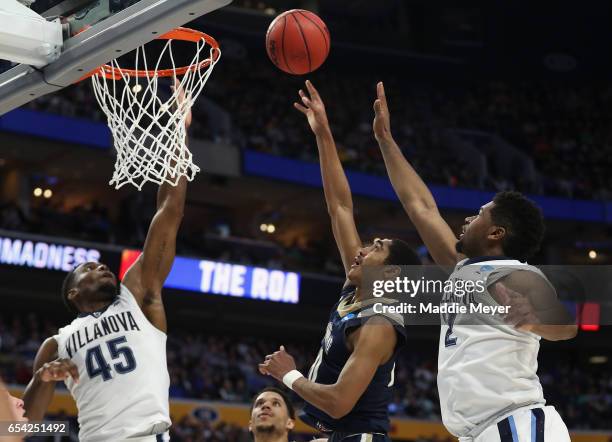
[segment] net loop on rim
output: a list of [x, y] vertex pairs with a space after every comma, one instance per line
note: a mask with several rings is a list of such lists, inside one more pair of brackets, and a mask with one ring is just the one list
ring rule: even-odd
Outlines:
[[[186, 143], [187, 132], [185, 126], [191, 107], [203, 89], [221, 55], [218, 43], [211, 37], [201, 32], [185, 28], [180, 28], [158, 37], [166, 41], [156, 61], [150, 65], [143, 45], [135, 50], [135, 69], [123, 69], [116, 59], [96, 70], [91, 77], [95, 96], [107, 119], [113, 138], [117, 156], [113, 176], [109, 183], [117, 189], [129, 183], [141, 190], [145, 183], [152, 182], [159, 184], [168, 183], [175, 186], [183, 176], [191, 182], [200, 168], [195, 164]], [[176, 40], [194, 42], [196, 51], [188, 65], [181, 67], [176, 66], [172, 43]], [[160, 65], [164, 59], [169, 59], [172, 67], [161, 69]], [[172, 86], [160, 84], [160, 80], [169, 77]]]

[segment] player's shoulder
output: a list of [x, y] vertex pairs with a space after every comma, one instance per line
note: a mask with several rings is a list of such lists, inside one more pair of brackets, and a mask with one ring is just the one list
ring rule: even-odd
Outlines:
[[136, 298], [130, 289], [125, 284], [121, 283], [120, 286], [116, 302], [119, 304], [137, 305]]
[[389, 306], [389, 304], [398, 304], [395, 302], [384, 302], [384, 300], [376, 300], [377, 302], [363, 307], [357, 314], [356, 317], [373, 324], [378, 323], [389, 323], [394, 326], [404, 326], [404, 320], [402, 314], [396, 312], [397, 309], [384, 308]]

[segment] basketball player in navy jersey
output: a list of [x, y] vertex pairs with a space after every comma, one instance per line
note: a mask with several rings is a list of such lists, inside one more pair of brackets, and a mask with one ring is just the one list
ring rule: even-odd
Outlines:
[[[62, 297], [67, 307], [76, 317], [73, 322], [45, 341], [37, 353], [33, 367], [34, 375], [26, 389], [24, 399], [27, 415], [30, 420], [42, 420], [53, 397], [56, 382], [63, 380], [76, 402], [80, 429], [79, 440], [83, 442], [155, 441], [167, 439], [167, 431], [171, 423], [169, 413], [169, 378], [166, 360], [166, 318], [161, 292], [174, 260], [177, 233], [183, 216], [187, 184], [183, 177], [176, 186], [161, 184], [157, 194], [157, 210], [150, 225], [142, 253], [126, 273], [122, 282], [102, 263], [92, 262], [81, 264], [66, 276], [62, 289]], [[192, 120], [190, 113], [185, 122], [187, 128]]]
[[[551, 340], [572, 339], [578, 331], [574, 322], [557, 298], [555, 290], [540, 270], [525, 261], [538, 250], [544, 234], [543, 218], [539, 207], [518, 192], [500, 192], [475, 215], [467, 218], [458, 240], [440, 214], [433, 197], [426, 185], [404, 157], [391, 134], [389, 113], [383, 83], [378, 83], [373, 130], [380, 147], [391, 182], [403, 206], [437, 264], [455, 267], [448, 280], [459, 281], [485, 282], [486, 291], [472, 293], [469, 301], [493, 307], [509, 307], [507, 315], [453, 314], [443, 318], [440, 337], [438, 368], [438, 385], [443, 422], [449, 431], [463, 442], [569, 442], [569, 432], [554, 407], [546, 406], [537, 373], [537, 359], [540, 338]], [[445, 292], [442, 303], [465, 303], [467, 297]]]
[[258, 366], [261, 372], [282, 381], [306, 401], [302, 420], [322, 432], [328, 433], [330, 441], [387, 441], [389, 428], [388, 406], [391, 400], [396, 355], [399, 347], [405, 342], [406, 332], [401, 319], [387, 314], [376, 314], [362, 286], [362, 269], [367, 266], [387, 266], [389, 273], [400, 272], [399, 266], [420, 264], [419, 259], [406, 243], [396, 239], [376, 239], [371, 245], [362, 245], [354, 220], [351, 191], [338, 156], [322, 100], [314, 86], [307, 80], [308, 95], [300, 90], [301, 104], [295, 103], [295, 107], [306, 116], [309, 124], [316, 137], [319, 153], [324, 192], [333, 233], [340, 252], [347, 278], [339, 299], [332, 309], [326, 331], [321, 343], [321, 348], [307, 378], [297, 371], [292, 357], [282, 347]]

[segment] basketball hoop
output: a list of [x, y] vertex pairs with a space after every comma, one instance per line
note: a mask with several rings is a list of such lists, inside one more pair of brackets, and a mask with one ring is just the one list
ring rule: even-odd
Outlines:
[[[187, 148], [185, 123], [194, 102], [201, 92], [221, 54], [218, 43], [209, 35], [187, 28], [178, 28], [156, 38], [166, 41], [156, 62], [149, 64], [143, 45], [135, 50], [135, 69], [122, 68], [117, 58], [90, 74], [96, 98], [107, 119], [109, 127], [112, 133], [117, 154], [113, 176], [109, 184], [119, 188], [130, 182], [140, 190], [146, 182], [177, 184], [181, 177], [185, 177], [191, 182], [200, 168], [193, 163], [191, 152]], [[172, 41], [193, 42], [196, 46], [196, 53], [188, 64], [182, 67], [176, 67]], [[159, 78], [172, 78], [174, 83], [169, 98], [160, 97]], [[167, 68], [160, 67], [163, 57], [169, 58], [171, 66]]]

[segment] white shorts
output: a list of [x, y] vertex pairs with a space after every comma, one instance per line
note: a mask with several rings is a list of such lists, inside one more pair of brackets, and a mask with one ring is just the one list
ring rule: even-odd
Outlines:
[[475, 438], [467, 437], [460, 437], [459, 442], [571, 442], [568, 430], [562, 419], [553, 406], [548, 406], [544, 407], [519, 410], [512, 415], [504, 418], [496, 423], [489, 426]]

